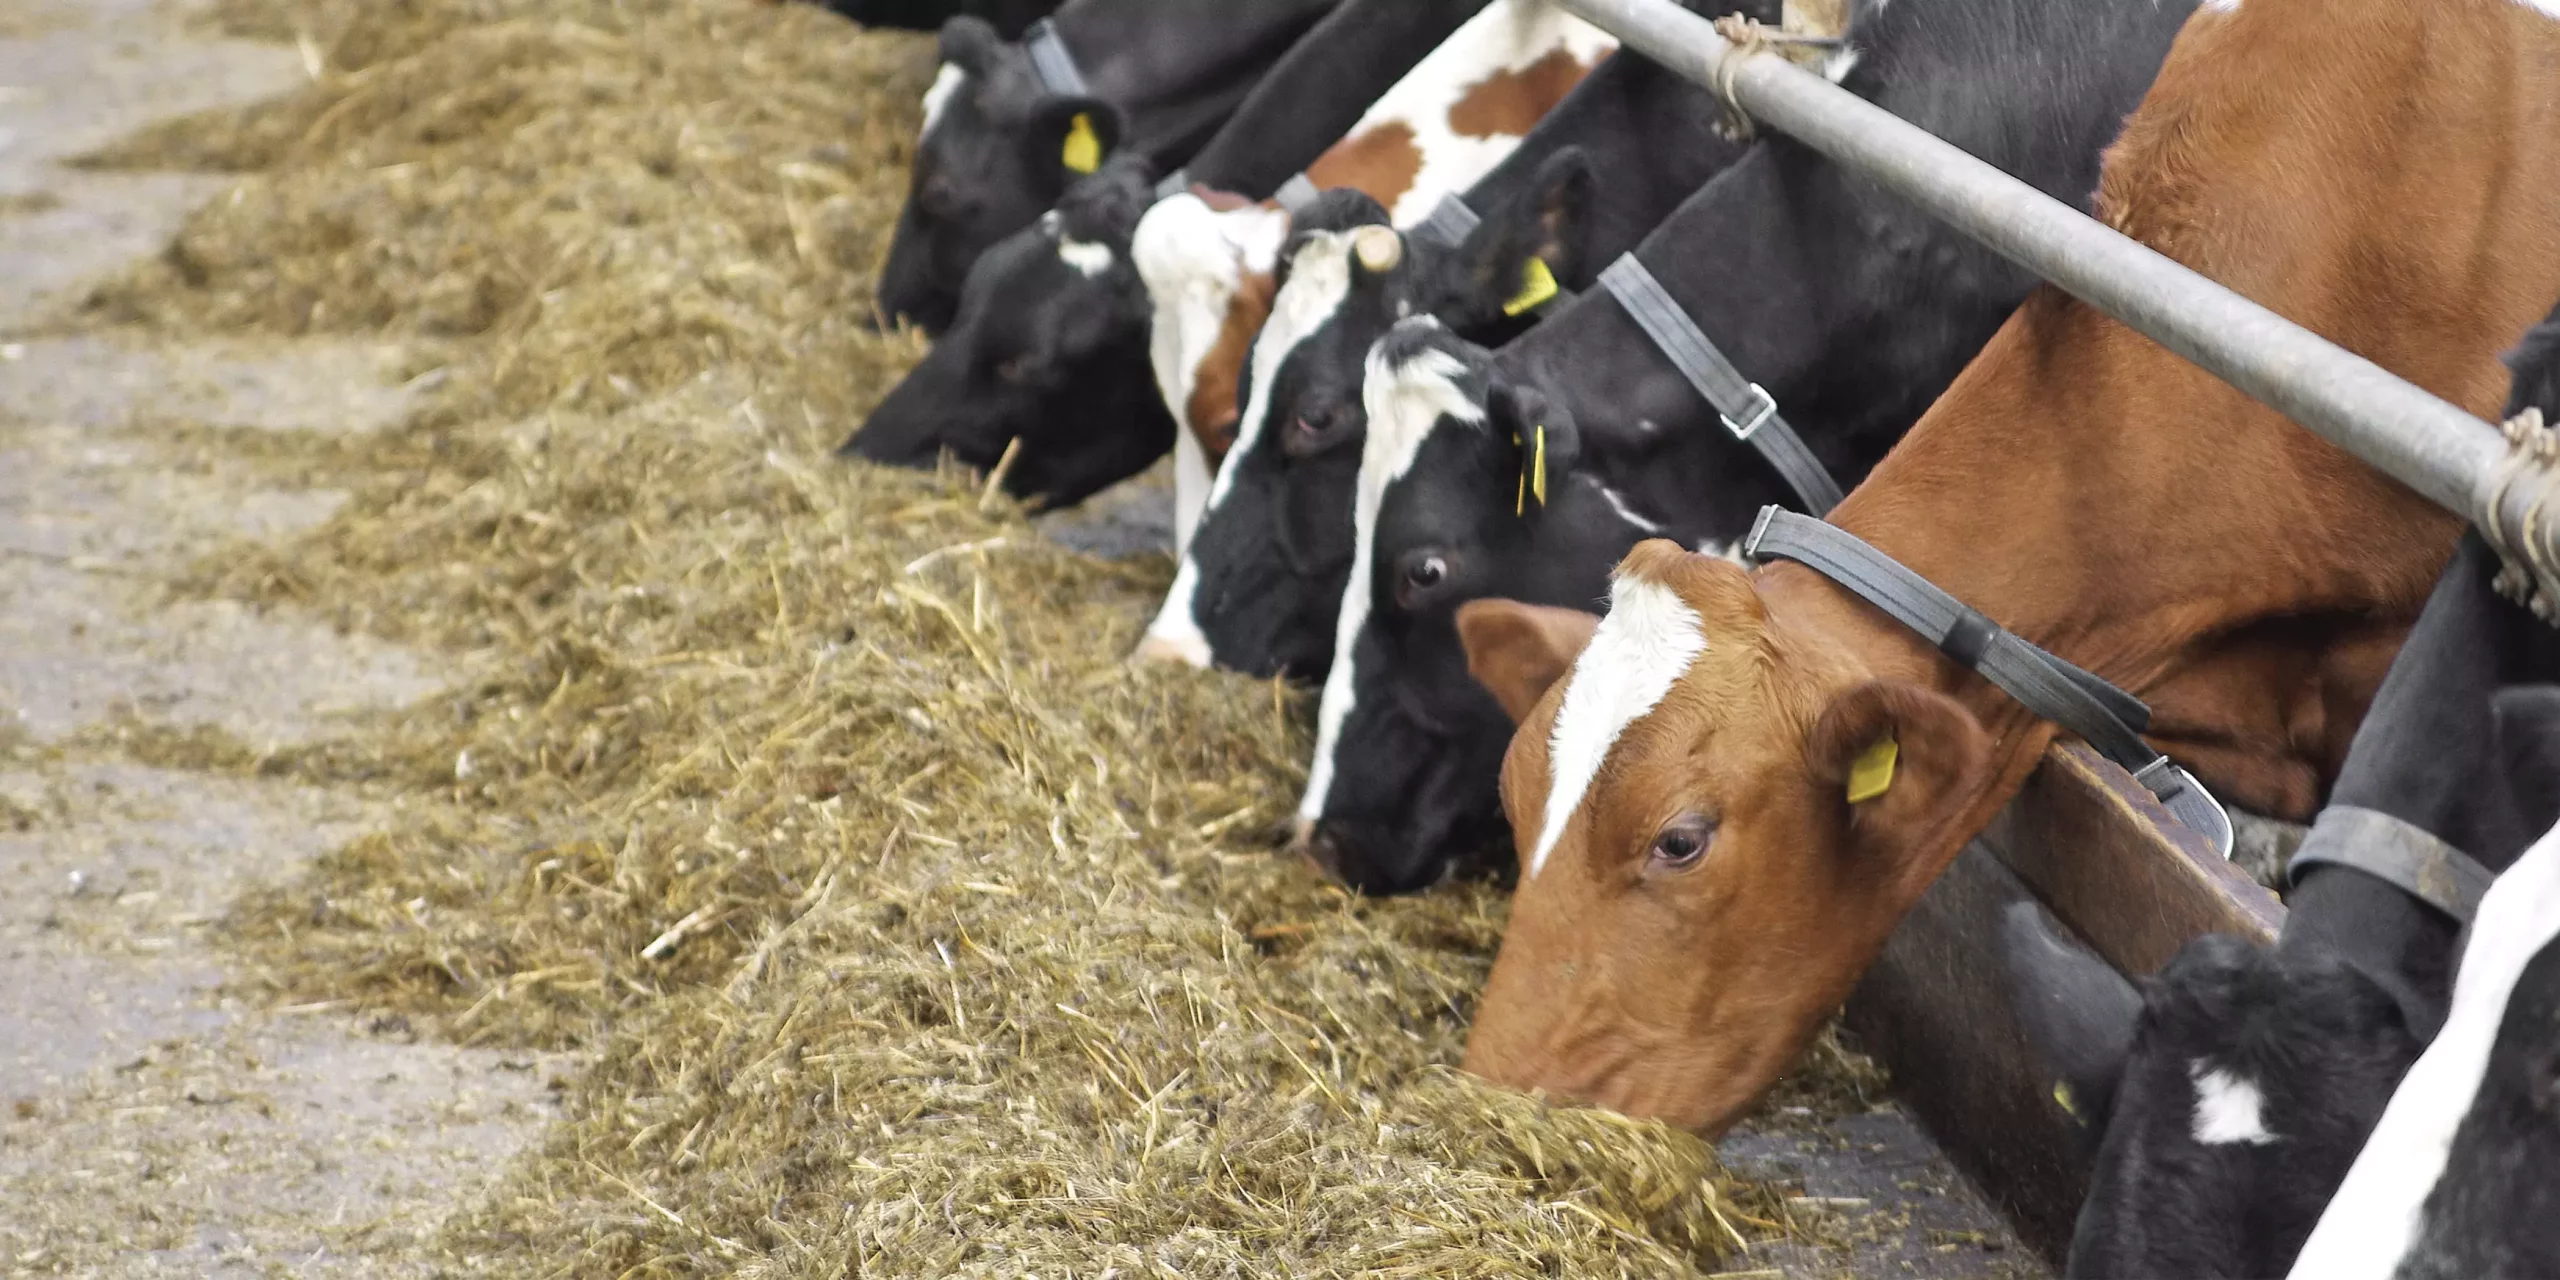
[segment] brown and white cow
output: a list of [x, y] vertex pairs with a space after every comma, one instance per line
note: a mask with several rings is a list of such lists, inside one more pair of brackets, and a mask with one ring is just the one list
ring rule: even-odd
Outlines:
[[[1526, 716], [1504, 766], [1503, 793], [1522, 867], [1513, 916], [1466, 1052], [1476, 1073], [1719, 1132], [1777, 1078], [1932, 880], [2017, 790], [2057, 730], [1823, 577], [1785, 562], [1756, 571], [1659, 541], [1641, 544], [1618, 568], [1605, 621], [1480, 601], [1461, 621], [1474, 667]], [[2457, 519], [2093, 309], [2049, 288], [2035, 295], [1832, 519], [2015, 631], [2135, 691], [2154, 707], [2151, 738], [2242, 807], [2301, 820], [2317, 805], [2381, 675], [2452, 545]], [[2498, 357], [2560, 297], [2560, 17], [2551, 0], [2214, 0], [2191, 21], [2105, 167], [2098, 208], [2109, 224], [2478, 414], [2495, 412], [2508, 382]], [[1854, 804], [1846, 791], [1852, 765], [1889, 739], [1899, 751], [1887, 786]]]
[[[1546, 0], [1494, 0], [1428, 55], [1306, 172], [1316, 189], [1355, 189], [1384, 205], [1398, 228], [1420, 224], [1444, 198], [1462, 192], [1501, 161], [1536, 123], [1617, 46], [1612, 38]], [[1280, 255], [1290, 239], [1290, 216], [1275, 205], [1198, 190], [1159, 201], [1140, 222], [1130, 252], [1155, 306], [1150, 355], [1160, 391], [1176, 420], [1176, 536], [1183, 543], [1206, 504], [1214, 470], [1231, 445], [1241, 410], [1238, 392], [1255, 343], [1274, 307]]]

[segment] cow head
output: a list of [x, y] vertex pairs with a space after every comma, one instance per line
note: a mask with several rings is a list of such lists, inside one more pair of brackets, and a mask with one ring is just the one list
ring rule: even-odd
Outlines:
[[1123, 157], [1076, 185], [1055, 209], [986, 253], [970, 271], [957, 323], [877, 408], [840, 452], [893, 465], [930, 466], [945, 450], [970, 467], [993, 468], [1017, 438], [1021, 444], [1004, 486], [1017, 497], [1065, 506], [1143, 469], [1171, 445], [1173, 426], [1145, 377], [1147, 301], [1128, 256], [1129, 237], [1152, 194], [1148, 166], [1137, 157]]
[[965, 15], [946, 22], [941, 34], [942, 68], [926, 100], [925, 122], [912, 168], [910, 194], [898, 220], [877, 292], [878, 310], [889, 319], [905, 318], [936, 335], [951, 325], [961, 307], [964, 282], [977, 259], [1000, 241], [1032, 223], [1076, 181], [1116, 148], [1125, 126], [1122, 112], [1099, 98], [1051, 95], [1042, 89], [1021, 46], [1003, 41], [986, 21]]
[[[1888, 933], [1958, 849], [1990, 771], [1987, 737], [1973, 717], [1952, 699], [1915, 684], [1871, 677], [1858, 655], [1761, 597], [1754, 576], [1732, 562], [1655, 539], [1637, 545], [1612, 576], [1610, 609], [1578, 654], [1564, 651], [1571, 634], [1555, 627], [1469, 628], [1470, 664], [1492, 678], [1532, 682], [1502, 691], [1505, 705], [1535, 705], [1510, 745], [1500, 782], [1521, 865], [1513, 915], [1468, 1043], [1465, 1067], [1500, 1084], [1539, 1088], [1716, 1134], [1732, 1123], [1785, 1069], [1879, 951]], [[1540, 694], [1533, 681], [1558, 669], [1570, 674]]]
[[[1333, 662], [1336, 614], [1351, 556], [1350, 499], [1368, 426], [1362, 391], [1368, 350], [1388, 329], [1411, 316], [1434, 315], [1465, 336], [1498, 342], [1532, 323], [1545, 296], [1523, 291], [1531, 260], [1546, 283], [1580, 268], [1577, 243], [1593, 179], [1578, 150], [1551, 161], [1535, 192], [1485, 218], [1463, 245], [1452, 248], [1393, 231], [1381, 206], [1350, 191], [1331, 192], [1303, 212], [1285, 262], [1288, 283], [1254, 341], [1238, 428], [1172, 591], [1141, 653], [1266, 675], [1285, 670], [1304, 677], [1321, 677]], [[1211, 357], [1183, 362], [1191, 387], [1222, 386], [1218, 351], [1198, 340], [1185, 344]]]
[[1572, 418], [1535, 389], [1491, 382], [1489, 354], [1426, 319], [1405, 322], [1374, 345], [1366, 384], [1368, 427], [1355, 498], [1355, 567], [1345, 583], [1337, 648], [1320, 705], [1318, 746], [1299, 814], [1312, 854], [1342, 880], [1372, 894], [1416, 889], [1497, 852], [1503, 829], [1496, 785], [1513, 715], [1470, 672], [1460, 632], [1495, 597], [1575, 606], [1524, 614], [1587, 635], [1610, 568], [1634, 542], [1658, 531], [1583, 463], [1583, 438]]
[[[2307, 887], [2282, 944], [2266, 951], [2220, 935], [2189, 943], [2159, 974], [2135, 984], [2046, 924], [2033, 906], [2014, 907], [2004, 927], [2005, 960], [2027, 1031], [2057, 1081], [2054, 1097], [2096, 1151], [2090, 1187], [2075, 1230], [2067, 1273], [2076, 1277], [2285, 1274], [2412, 1064], [2444, 1018], [2447, 976], [2415, 946], [2376, 942], [2391, 962], [2372, 972], [2341, 955], [2333, 940], [2345, 935], [2391, 935], [2391, 924]], [[2464, 786], [2469, 801], [2492, 808], [2488, 788], [2500, 788], [2529, 805], [2539, 823], [2560, 790], [2560, 687], [2535, 684], [2501, 688], [2488, 707], [2493, 767]], [[2372, 892], [2397, 894], [2355, 870], [2321, 869], [2313, 877], [2342, 876]]]
[[2075, 1230], [2067, 1274], [2090, 1277], [2284, 1275], [2421, 1046], [2389, 991], [2326, 952], [2270, 952], [2218, 934], [2192, 942], [2156, 977], [2134, 986], [2099, 959], [2057, 936], [2023, 903], [2007, 921], [2007, 956], [2030, 1035], [2058, 1077], [2054, 1098], [2097, 1147], [2090, 1191]]

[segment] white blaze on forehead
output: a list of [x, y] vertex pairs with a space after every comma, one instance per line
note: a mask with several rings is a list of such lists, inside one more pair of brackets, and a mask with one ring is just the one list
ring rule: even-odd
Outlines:
[[1654, 709], [1708, 646], [1702, 619], [1670, 587], [1641, 578], [1620, 576], [1612, 581], [1610, 609], [1573, 667], [1549, 743], [1550, 789], [1526, 875], [1538, 875], [1618, 739], [1627, 728]]
[[[1313, 233], [1292, 260], [1292, 277], [1274, 298], [1273, 311], [1252, 347], [1249, 396], [1235, 438], [1199, 505], [1199, 521], [1217, 509], [1231, 489], [1242, 459], [1256, 447], [1271, 406], [1270, 390], [1279, 366], [1302, 338], [1338, 310], [1350, 289], [1350, 238], [1347, 234]], [[1213, 314], [1197, 307], [1198, 321], [1177, 316], [1176, 323], [1198, 329], [1168, 341], [1166, 299], [1150, 278], [1150, 292], [1159, 302], [1151, 346], [1159, 383], [1178, 424], [1187, 432], [1187, 406], [1196, 369], [1223, 327], [1238, 277], [1231, 275]], [[1208, 643], [1196, 624], [1195, 605], [1201, 577], [1186, 540], [1177, 577], [1146, 636], [1187, 654], [1198, 653], [1207, 666]], [[1278, 243], [1287, 237], [1287, 215], [1257, 210], [1277, 222], [1267, 259], [1247, 251], [1237, 259], [1244, 270], [1269, 271], [1276, 267]], [[1159, 203], [1158, 210], [1181, 200], [1198, 200], [1185, 196]], [[1178, 377], [1168, 378], [1168, 362], [1177, 364]], [[1140, 262], [1142, 278], [1150, 270], [1143, 257]], [[1259, 239], [1245, 249], [1259, 248]]]
[[1271, 272], [1289, 232], [1288, 214], [1256, 205], [1220, 213], [1194, 194], [1181, 193], [1155, 203], [1141, 219], [1132, 238], [1131, 257], [1151, 300], [1150, 362], [1162, 396], [1178, 424], [1188, 425], [1187, 407], [1203, 356], [1217, 344], [1245, 275]]
[[2492, 884], [2479, 906], [2460, 963], [2450, 1014], [2442, 1030], [2401, 1082], [2385, 1112], [2306, 1242], [2290, 1274], [2298, 1280], [2382, 1280], [2393, 1275], [2418, 1233], [2422, 1206], [2443, 1174], [2456, 1130], [2475, 1102], [2514, 988], [2527, 965], [2560, 935], [2560, 828], [2545, 835]]
[[1089, 279], [1099, 277], [1108, 272], [1116, 262], [1116, 256], [1111, 248], [1104, 244], [1081, 241], [1062, 235], [1059, 240], [1058, 256], [1067, 265]]
[[[1432, 348], [1397, 365], [1388, 364], [1375, 346], [1366, 360], [1363, 399], [1368, 422], [1355, 494], [1355, 551], [1338, 618], [1334, 656], [1320, 700], [1317, 745], [1297, 816], [1308, 823], [1321, 819], [1335, 773], [1341, 730], [1355, 706], [1353, 649], [1368, 616], [1376, 525], [1387, 488], [1410, 471], [1425, 440], [1444, 416], [1472, 428], [1485, 422], [1485, 408], [1468, 397], [1457, 381], [1465, 368], [1452, 354]], [[1404, 323], [1439, 327], [1435, 320], [1421, 318]]]
[[960, 91], [968, 74], [956, 64], [945, 63], [940, 66], [936, 77], [924, 96], [922, 134], [929, 134], [938, 122], [954, 96]]
[[2277, 1137], [2266, 1128], [2263, 1118], [2263, 1096], [2256, 1084], [2199, 1058], [2189, 1064], [2189, 1075], [2196, 1092], [2191, 1130], [2195, 1141], [2206, 1146], [2240, 1143], [2263, 1145], [2274, 1142]]

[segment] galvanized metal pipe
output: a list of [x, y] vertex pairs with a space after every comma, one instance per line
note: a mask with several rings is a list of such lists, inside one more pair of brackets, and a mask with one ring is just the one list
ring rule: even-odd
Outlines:
[[[2497, 428], [2042, 193], [1979, 159], [1773, 53], [1742, 56], [1707, 20], [1667, 0], [1558, 0], [1562, 5], [1673, 72], [1709, 86], [1725, 84], [1748, 114], [1879, 183], [2463, 517], [2479, 522], [2487, 514], [2508, 449]], [[2560, 560], [2560, 521], [2539, 537], [2554, 560]], [[2508, 497], [2511, 523], [2529, 492]]]

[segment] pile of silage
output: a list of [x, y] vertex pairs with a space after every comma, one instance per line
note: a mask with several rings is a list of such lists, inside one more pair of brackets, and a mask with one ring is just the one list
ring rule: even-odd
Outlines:
[[234, 936], [279, 996], [400, 1010], [467, 1044], [582, 1045], [598, 1059], [569, 1089], [567, 1120], [439, 1242], [458, 1266], [573, 1274], [942, 1275], [1681, 1275], [1712, 1269], [1737, 1240], [1786, 1227], [1783, 1200], [1724, 1178], [1704, 1144], [1658, 1127], [1485, 1091], [1448, 1072], [1500, 928], [1500, 894], [1477, 885], [1389, 903], [1353, 900], [1271, 850], [1306, 749], [1294, 697], [1274, 685], [1122, 664], [1167, 566], [1110, 566], [1055, 549], [961, 478], [849, 469], [825, 456], [918, 349], [863, 329], [869, 271], [894, 211], [929, 45], [750, 0], [227, 0], [227, 23], [302, 42], [316, 81], [288, 99], [157, 128], [96, 162], [235, 168], [241, 185], [191, 218], [168, 255], [97, 295], [94, 315], [171, 330], [388, 333], [417, 339], [439, 388], [414, 424], [269, 460], [356, 494], [338, 518], [296, 543], [209, 558], [191, 588], [316, 610], [350, 627], [451, 650], [475, 674], [459, 689], [344, 743], [255, 766], [375, 785], [400, 802], [401, 822], [238, 911]]

